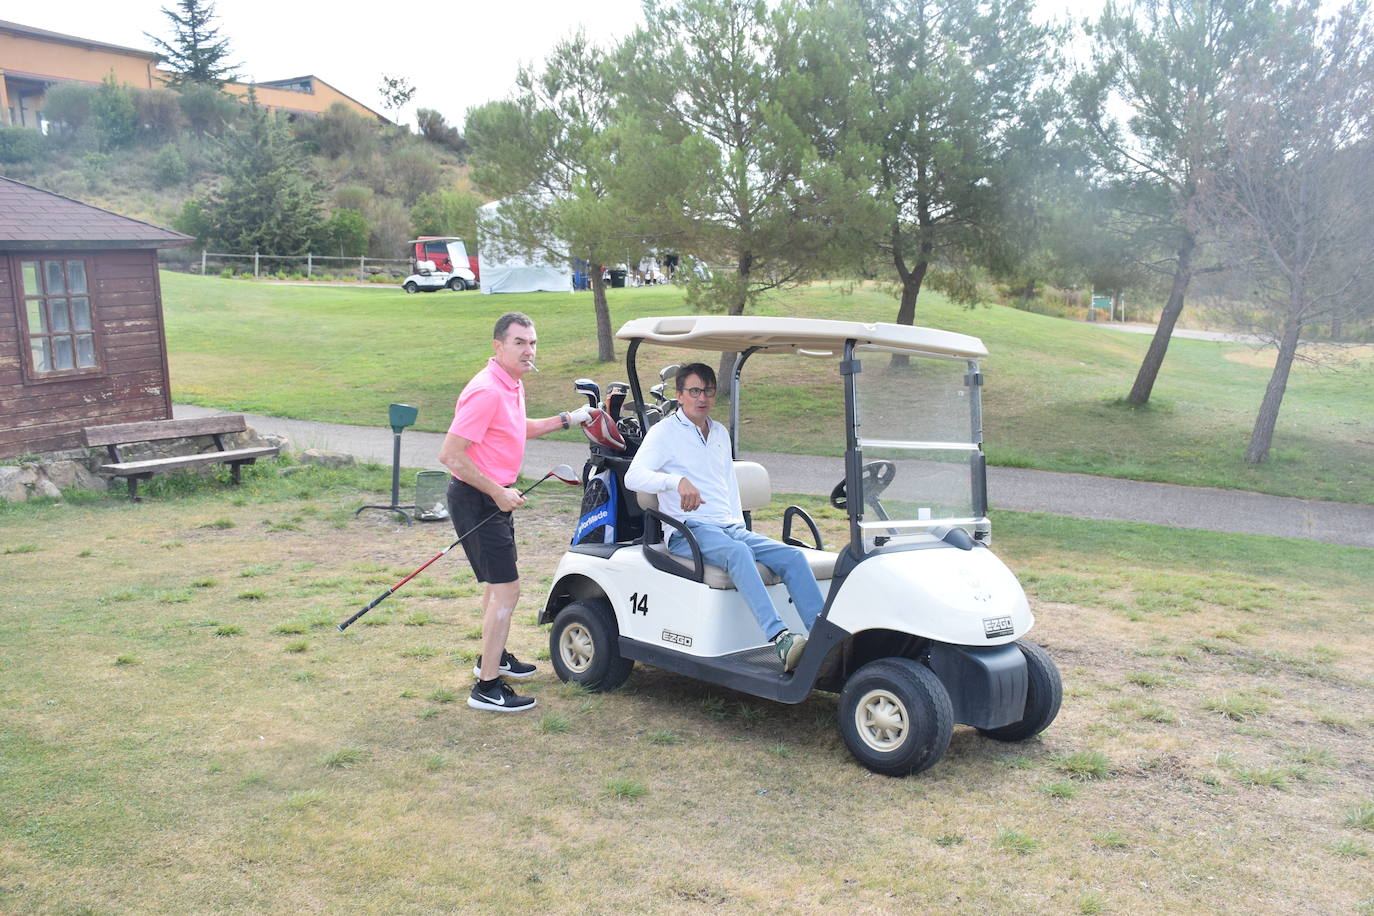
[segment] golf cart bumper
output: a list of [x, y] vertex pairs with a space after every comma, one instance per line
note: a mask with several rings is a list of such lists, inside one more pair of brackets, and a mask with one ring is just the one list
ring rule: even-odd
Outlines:
[[954, 721], [982, 729], [993, 729], [1019, 721], [1025, 714], [1028, 678], [1024, 656], [1015, 644], [987, 647], [961, 646], [934, 642], [930, 648], [929, 667], [939, 678], [949, 695]]

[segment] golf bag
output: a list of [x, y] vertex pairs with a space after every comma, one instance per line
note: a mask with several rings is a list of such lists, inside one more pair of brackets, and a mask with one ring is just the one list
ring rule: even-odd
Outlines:
[[628, 542], [640, 538], [643, 530], [643, 520], [638, 510], [634, 494], [625, 485], [624, 477], [632, 460], [621, 453], [614, 454], [594, 444], [583, 471], [584, 491], [580, 517], [572, 539], [572, 544]]

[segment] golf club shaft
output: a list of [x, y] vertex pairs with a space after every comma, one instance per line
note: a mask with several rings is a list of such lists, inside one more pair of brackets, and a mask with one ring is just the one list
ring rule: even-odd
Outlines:
[[[433, 563], [445, 555], [465, 539], [502, 511], [498, 509], [488, 515], [425, 563], [389, 589], [381, 594], [365, 607], [337, 626], [338, 631], [342, 631], [378, 605]], [[522, 497], [551, 476], [551, 471], [519, 493]]]

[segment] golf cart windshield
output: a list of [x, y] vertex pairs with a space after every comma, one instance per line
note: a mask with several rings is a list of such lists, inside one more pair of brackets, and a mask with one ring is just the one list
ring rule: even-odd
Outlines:
[[866, 547], [910, 536], [923, 536], [937, 526], [963, 527], [971, 534], [986, 527], [981, 444], [980, 378], [977, 360], [912, 355], [908, 365], [894, 365], [892, 348], [862, 345], [854, 349], [862, 367], [855, 377], [857, 442], [862, 455], [862, 518], [858, 525]]

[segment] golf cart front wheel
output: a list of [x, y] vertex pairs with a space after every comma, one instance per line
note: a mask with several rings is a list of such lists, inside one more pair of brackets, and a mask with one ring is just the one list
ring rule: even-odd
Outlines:
[[860, 668], [846, 682], [838, 706], [839, 728], [846, 745], [859, 762], [872, 771], [891, 776], [904, 776], [927, 769], [939, 761], [949, 746], [953, 728], [952, 706], [947, 692], [937, 676], [926, 667], [911, 659], [895, 657], [876, 660]]
[[1025, 659], [1027, 671], [1027, 692], [1024, 713], [1019, 721], [998, 728], [981, 730], [982, 734], [992, 739], [1004, 741], [1022, 741], [1040, 734], [1054, 721], [1060, 708], [1062, 697], [1062, 684], [1057, 667], [1046, 651], [1034, 643], [1024, 640], [1020, 640], [1015, 643]]
[[404, 291], [408, 294], [413, 294], [417, 292], [419, 288], [417, 283], [413, 281], [407, 281], [403, 286]]
[[460, 277], [452, 277], [447, 284], [450, 290], [460, 292], [464, 291], [468, 288], [465, 280]]
[[577, 683], [592, 691], [608, 691], [620, 686], [627, 678], [633, 666], [633, 660], [622, 657], [618, 650], [618, 632], [613, 613], [608, 603], [601, 599], [586, 599], [566, 605], [555, 618], [550, 635], [550, 656], [556, 673], [563, 682]]

